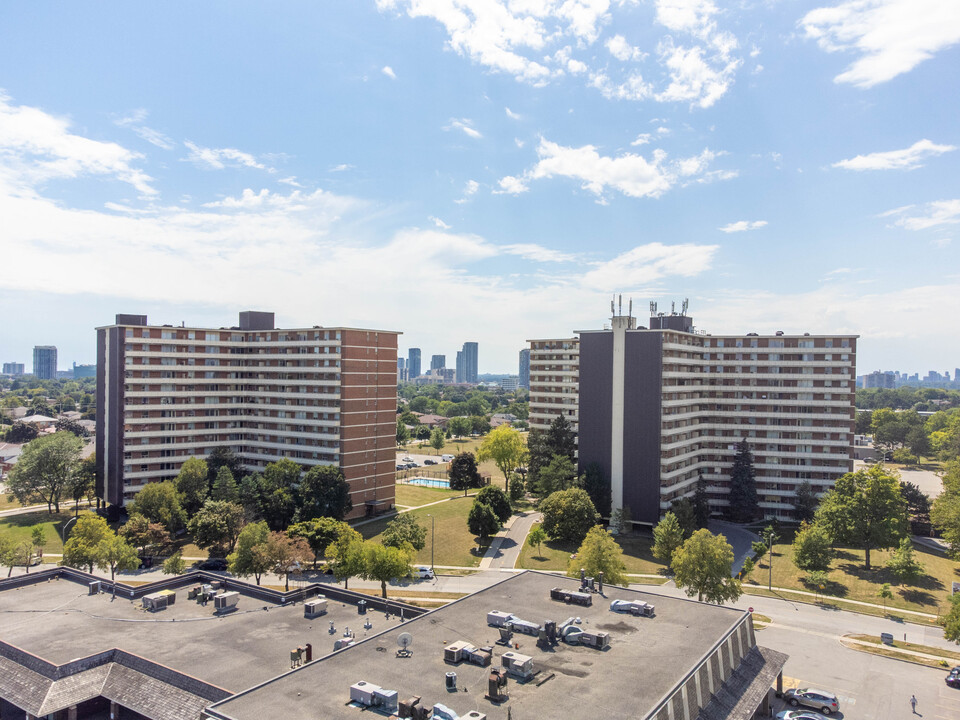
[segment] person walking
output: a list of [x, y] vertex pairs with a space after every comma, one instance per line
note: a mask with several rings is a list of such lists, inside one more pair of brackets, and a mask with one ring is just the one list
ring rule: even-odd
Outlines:
[[913, 714], [917, 714], [916, 707], [917, 703], [917, 699], [915, 695], [911, 695], [910, 702]]

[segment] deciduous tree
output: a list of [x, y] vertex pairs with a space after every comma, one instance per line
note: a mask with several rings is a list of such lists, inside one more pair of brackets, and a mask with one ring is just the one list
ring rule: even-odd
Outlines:
[[450, 418], [447, 424], [447, 428], [455, 438], [459, 439], [471, 432], [471, 424], [468, 417], [458, 416]]
[[902, 586], [913, 583], [925, 574], [925, 568], [922, 563], [917, 560], [913, 543], [909, 537], [904, 537], [895, 551], [887, 562], [886, 567]]
[[348, 526], [343, 526], [336, 539], [327, 549], [327, 556], [331, 561], [330, 565], [336, 578], [344, 581], [347, 590], [349, 578], [359, 575], [363, 569], [363, 538], [359, 533]]
[[136, 570], [141, 563], [136, 549], [122, 538], [112, 532], [99, 542], [95, 551], [95, 560], [97, 567], [104, 571], [109, 570], [111, 574], [111, 582], [115, 581], [115, 571], [129, 571]]
[[818, 502], [817, 496], [810, 482], [804, 479], [797, 487], [793, 503], [794, 507], [794, 517], [797, 521], [810, 523], [814, 519]]
[[387, 598], [386, 584], [392, 579], [409, 576], [412, 572], [410, 565], [412, 558], [412, 548], [408, 545], [404, 547], [387, 546], [372, 541], [368, 541], [363, 544], [363, 568], [361, 575], [362, 579], [379, 581], [381, 585], [382, 597]]
[[351, 509], [350, 488], [338, 466], [328, 465], [320, 465], [309, 468], [300, 481], [298, 492], [300, 506], [295, 514], [299, 521], [322, 517], [330, 517], [341, 521]]
[[668, 511], [653, 529], [654, 543], [652, 554], [671, 568], [674, 552], [684, 544], [684, 533], [674, 513]]
[[579, 577], [580, 569], [584, 570], [587, 576], [596, 577], [602, 572], [604, 581], [612, 585], [627, 585], [626, 567], [624, 562], [622, 549], [611, 534], [602, 527], [598, 525], [590, 529], [579, 548], [575, 557], [570, 559], [567, 575], [573, 577]]
[[87, 514], [78, 518], [71, 529], [69, 536], [64, 546], [63, 557], [63, 565], [79, 568], [85, 568], [92, 573], [96, 560], [97, 546], [105, 539], [113, 534], [103, 517], [92, 514]]
[[307, 543], [314, 555], [313, 564], [315, 568], [318, 560], [326, 555], [327, 549], [337, 538], [347, 525], [343, 522], [329, 517], [320, 517], [294, 524], [288, 528], [287, 533], [293, 537], [302, 537]]
[[200, 509], [209, 495], [208, 468], [206, 461], [198, 457], [190, 457], [183, 464], [175, 481], [176, 489], [179, 495], [180, 503], [187, 515], [191, 517]]
[[537, 547], [537, 556], [542, 558], [541, 551], [541, 547], [542, 543], [547, 541], [548, 537], [540, 524], [535, 524], [527, 537], [527, 544], [531, 547]]
[[476, 499], [469, 512], [467, 520], [468, 530], [474, 535], [484, 539], [494, 534], [499, 531], [501, 524], [494, 511], [489, 505]]
[[684, 539], [688, 538], [697, 530], [695, 510], [694, 506], [690, 499], [685, 497], [681, 497], [674, 500], [671, 504], [671, 512], [675, 515], [680, 526], [684, 533]]
[[508, 425], [500, 425], [488, 433], [479, 447], [477, 454], [478, 461], [493, 460], [504, 476], [506, 485], [508, 488], [511, 473], [515, 467], [522, 465], [526, 457], [526, 446], [520, 433]]
[[24, 506], [33, 502], [43, 502], [47, 504], [49, 513], [59, 513], [59, 504], [78, 467], [84, 442], [70, 432], [57, 432], [31, 441], [24, 447], [18, 460], [10, 472], [6, 483], [8, 492]]
[[125, 524], [118, 529], [118, 534], [139, 551], [140, 554], [146, 554], [147, 548], [162, 548], [170, 543], [170, 535], [160, 523], [154, 523], [140, 513], [132, 513]]
[[279, 576], [283, 576], [285, 581], [285, 590], [289, 590], [289, 575], [295, 573], [299, 573], [311, 555], [309, 547], [304, 539], [299, 537], [292, 538], [282, 532], [271, 532], [266, 544], [257, 550], [268, 563], [271, 571]]
[[539, 508], [543, 515], [542, 525], [545, 531], [551, 538], [580, 545], [590, 528], [599, 523], [601, 519], [587, 493], [579, 488], [571, 488], [553, 493], [542, 501]]
[[468, 489], [482, 487], [483, 481], [478, 470], [475, 456], [469, 452], [461, 452], [454, 456], [450, 464], [448, 475], [450, 488], [454, 490], [463, 490], [465, 497]]
[[907, 534], [906, 504], [900, 491], [897, 478], [887, 473], [882, 466], [876, 465], [868, 469], [846, 474], [837, 480], [833, 489], [824, 495], [816, 516], [816, 522], [826, 528], [834, 542], [865, 549], [865, 568], [870, 570], [870, 552], [874, 549], [882, 549], [894, 546]]
[[269, 571], [271, 564], [266, 548], [270, 535], [269, 527], [265, 521], [246, 524], [239, 534], [235, 549], [227, 558], [229, 571], [239, 577], [245, 577], [254, 576], [256, 584], [260, 584], [262, 574]]
[[797, 532], [793, 544], [794, 563], [801, 571], [828, 571], [834, 556], [831, 539], [826, 530], [821, 525], [810, 525], [804, 521]]
[[237, 503], [214, 500], [207, 500], [190, 521], [188, 527], [194, 538], [194, 542], [198, 547], [210, 550], [214, 557], [223, 557], [232, 552], [245, 521], [244, 509]]
[[131, 514], [140, 513], [152, 522], [160, 523], [169, 533], [174, 534], [186, 525], [186, 515], [180, 504], [179, 496], [172, 481], [148, 483], [138, 492], [128, 509]]
[[430, 438], [430, 446], [435, 449], [436, 453], [439, 454], [440, 450], [444, 447], [446, 442], [445, 433], [443, 429], [439, 427], [433, 429]]
[[266, 466], [259, 483], [260, 491], [259, 505], [261, 514], [273, 531], [285, 530], [294, 520], [297, 508], [296, 487], [300, 480], [301, 467], [287, 457]]
[[512, 516], [512, 509], [509, 501], [505, 493], [497, 487], [489, 485], [482, 488], [475, 497], [475, 501], [489, 505], [494, 512], [501, 524], [505, 523]]
[[715, 535], [704, 529], [699, 529], [673, 554], [673, 567], [676, 585], [682, 588], [688, 596], [696, 595], [699, 601], [722, 604], [726, 601], [736, 601], [741, 595], [741, 587], [739, 581], [731, 577], [732, 566], [734, 558], [733, 550], [723, 535]]
[[178, 550], [164, 561], [162, 565], [162, 570], [165, 574], [172, 575], [180, 575], [184, 573], [186, 569], [186, 563], [182, 556], [182, 553]]
[[426, 528], [419, 523], [414, 515], [408, 512], [399, 514], [390, 521], [384, 531], [382, 542], [385, 546], [402, 548], [408, 545], [417, 551], [422, 550], [426, 544]]
[[410, 432], [401, 418], [398, 418], [396, 424], [396, 442], [399, 447], [406, 447], [410, 440]]
[[942, 479], [943, 490], [939, 496], [933, 500], [930, 515], [932, 523], [941, 533], [944, 540], [950, 545], [951, 555], [955, 558], [960, 558], [960, 462], [955, 461], [946, 466]]
[[556, 491], [568, 489], [576, 483], [577, 477], [576, 467], [571, 459], [565, 455], [554, 455], [546, 466], [541, 467], [538, 474], [536, 486], [531, 489], [537, 496], [543, 498]]

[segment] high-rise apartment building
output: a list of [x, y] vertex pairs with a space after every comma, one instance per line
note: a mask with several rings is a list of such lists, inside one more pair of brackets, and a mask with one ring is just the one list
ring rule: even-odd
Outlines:
[[711, 508], [720, 512], [728, 502], [729, 474], [737, 444], [745, 438], [752, 451], [760, 506], [766, 517], [791, 518], [797, 485], [808, 480], [818, 494], [827, 491], [839, 477], [853, 469], [856, 335], [707, 335], [694, 331], [692, 320], [683, 313], [650, 317], [650, 328], [639, 328], [631, 315], [613, 314], [610, 329], [580, 332], [579, 344], [572, 340], [531, 340], [530, 426], [544, 428], [560, 412], [572, 420], [570, 398], [575, 398], [580, 466], [598, 463], [611, 482], [614, 509], [628, 505], [635, 521], [653, 525], [675, 499], [692, 496], [699, 474], [709, 483]]
[[408, 379], [412, 380], [421, 375], [421, 350], [418, 348], [409, 348], [408, 353], [407, 367], [408, 373]]
[[439, 370], [445, 368], [445, 355], [436, 355], [432, 355], [431, 359], [430, 370]]
[[4, 375], [19, 376], [24, 374], [25, 368], [24, 363], [9, 362], [7, 363], [3, 363], [3, 369], [2, 371]]
[[38, 379], [56, 379], [57, 375], [57, 348], [54, 346], [35, 346], [33, 350], [33, 374]]
[[462, 350], [457, 352], [456, 369], [456, 382], [474, 384], [478, 382], [478, 343], [474, 342], [467, 342], [463, 344]]
[[351, 488], [352, 518], [391, 508], [394, 501], [395, 463], [397, 332], [337, 327], [275, 329], [273, 313], [241, 312], [238, 327], [220, 329], [148, 325], [146, 316], [118, 315], [114, 325], [97, 328], [97, 495], [113, 505], [124, 505], [148, 482], [173, 479], [187, 457], [207, 455], [221, 445], [231, 449], [250, 472], [262, 470], [267, 464], [287, 457], [306, 468], [315, 465], [339, 465]]
[[530, 386], [530, 348], [524, 348], [519, 353], [519, 387], [524, 388], [529, 390]]

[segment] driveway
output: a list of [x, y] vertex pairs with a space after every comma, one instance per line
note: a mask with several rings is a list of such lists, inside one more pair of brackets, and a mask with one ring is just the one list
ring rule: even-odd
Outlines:
[[708, 529], [715, 534], [723, 534], [729, 544], [733, 547], [734, 555], [734, 562], [732, 568], [732, 575], [737, 576], [746, 558], [752, 554], [752, 543], [761, 539], [758, 535], [738, 525], [720, 520], [711, 519], [708, 524]]

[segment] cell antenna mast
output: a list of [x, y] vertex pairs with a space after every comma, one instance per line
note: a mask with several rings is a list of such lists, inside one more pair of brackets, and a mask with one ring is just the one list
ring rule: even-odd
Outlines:
[[629, 299], [628, 308], [628, 316], [632, 317], [632, 299], [633, 298]]
[[649, 303], [650, 313], [651, 316], [655, 316], [657, 311], [657, 304], [654, 300]]
[[615, 299], [611, 299], [611, 314], [614, 315], [616, 314], [615, 307]]
[[675, 301], [671, 301], [671, 315], [675, 315]]
[[618, 311], [619, 315], [622, 315], [622, 295], [621, 293], [618, 297]]
[[685, 316], [687, 312], [689, 305], [689, 299], [685, 298], [682, 304], [682, 310], [681, 314]]

